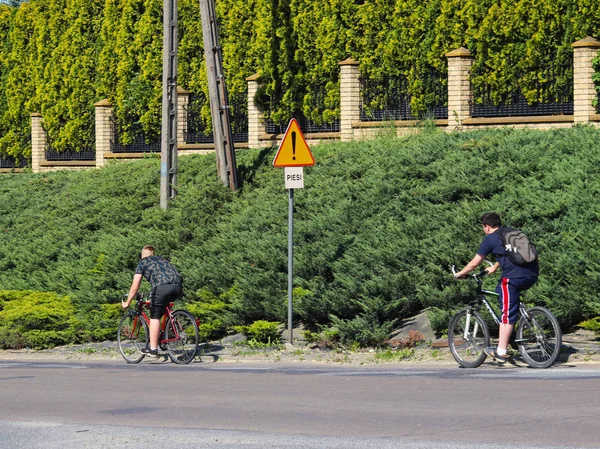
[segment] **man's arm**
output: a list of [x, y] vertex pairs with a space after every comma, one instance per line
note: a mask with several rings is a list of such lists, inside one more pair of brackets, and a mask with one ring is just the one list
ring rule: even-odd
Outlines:
[[[465, 275], [475, 270], [485, 259], [485, 257], [478, 254], [476, 254], [476, 256], [461, 270], [457, 273], [455, 277], [460, 278], [465, 277]], [[489, 267], [492, 268], [494, 267]]]
[[123, 308], [127, 308], [137, 293], [141, 284], [142, 278], [142, 274], [135, 274], [133, 278], [132, 285], [131, 285], [127, 300], [121, 303]]

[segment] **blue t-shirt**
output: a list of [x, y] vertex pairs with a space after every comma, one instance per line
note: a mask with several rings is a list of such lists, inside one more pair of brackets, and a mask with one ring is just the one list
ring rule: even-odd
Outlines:
[[513, 263], [507, 255], [502, 243], [501, 239], [497, 232], [486, 235], [477, 251], [478, 255], [485, 257], [490, 254], [494, 255], [496, 260], [500, 263], [503, 278], [519, 278], [530, 277], [539, 275], [539, 265], [537, 260], [526, 265], [520, 266]]

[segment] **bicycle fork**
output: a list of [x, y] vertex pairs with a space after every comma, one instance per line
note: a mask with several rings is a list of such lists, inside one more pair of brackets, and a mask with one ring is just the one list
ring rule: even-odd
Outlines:
[[475, 324], [472, 332], [470, 332], [470, 326], [472, 314], [472, 310], [470, 307], [467, 311], [465, 320], [465, 324], [464, 333], [463, 337], [465, 341], [471, 341], [470, 336], [474, 336], [477, 335], [479, 324], [477, 320], [475, 320]]

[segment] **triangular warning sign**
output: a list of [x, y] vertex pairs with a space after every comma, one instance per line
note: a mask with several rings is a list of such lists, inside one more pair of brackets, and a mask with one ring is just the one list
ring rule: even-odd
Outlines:
[[289, 123], [288, 127], [273, 162], [273, 167], [292, 167], [313, 166], [315, 162], [314, 158], [306, 142], [298, 123], [296, 119], [292, 118]]

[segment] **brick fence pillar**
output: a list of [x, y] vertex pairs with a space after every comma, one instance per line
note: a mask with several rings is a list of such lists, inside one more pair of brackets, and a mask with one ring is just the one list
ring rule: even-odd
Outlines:
[[360, 121], [360, 77], [359, 62], [349, 58], [339, 63], [340, 71], [340, 127], [341, 141], [350, 141], [354, 139], [353, 123]]
[[597, 96], [597, 92], [592, 77], [594, 71], [592, 67], [592, 61], [600, 49], [600, 41], [589, 36], [570, 45], [574, 48], [573, 73], [574, 115], [574, 123], [589, 122], [592, 115], [596, 114], [593, 102]]
[[261, 148], [260, 135], [265, 132], [264, 113], [264, 108], [261, 106], [256, 104], [255, 97], [260, 86], [260, 76], [258, 73], [246, 78], [248, 86], [247, 106], [248, 108], [248, 148]]
[[190, 102], [191, 92], [178, 86], [177, 91], [178, 98], [177, 99], [177, 142], [180, 144], [185, 144], [186, 142], [185, 137], [188, 131], [188, 122], [187, 117], [188, 107]]
[[32, 170], [34, 173], [38, 173], [42, 171], [41, 164], [45, 159], [45, 153], [47, 145], [47, 139], [46, 134], [42, 126], [42, 115], [39, 113], [31, 113], [31, 127], [32, 149]]
[[113, 110], [112, 106], [108, 100], [104, 99], [94, 104], [95, 108], [95, 134], [96, 146], [95, 150], [96, 154], [96, 167], [100, 168], [106, 165], [105, 154], [111, 152], [112, 148], [112, 142], [114, 134], [114, 124], [112, 119], [113, 115]]
[[448, 127], [451, 129], [460, 129], [463, 121], [470, 116], [470, 102], [471, 98], [470, 71], [473, 61], [470, 50], [462, 47], [446, 54], [448, 61]]

